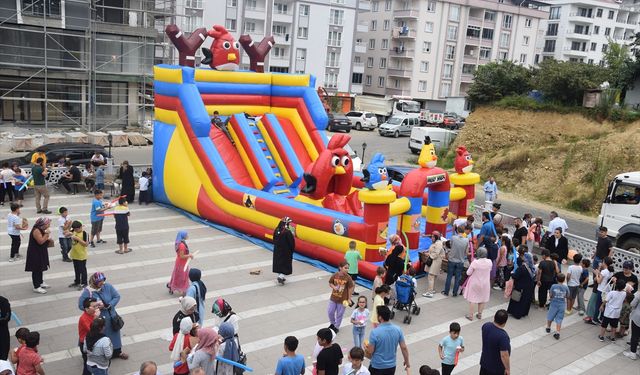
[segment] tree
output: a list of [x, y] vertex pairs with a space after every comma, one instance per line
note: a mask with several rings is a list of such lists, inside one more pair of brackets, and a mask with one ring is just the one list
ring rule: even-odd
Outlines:
[[492, 62], [478, 67], [474, 74], [474, 80], [468, 92], [469, 99], [474, 103], [479, 104], [494, 102], [506, 96], [526, 94], [531, 88], [531, 71], [523, 66], [517, 65], [510, 61], [502, 61], [500, 62]]
[[539, 68], [534, 72], [532, 81], [535, 88], [541, 91], [544, 95], [545, 99], [561, 103], [565, 105], [580, 105], [582, 102], [583, 94], [586, 89], [591, 89], [598, 88], [602, 83], [610, 78], [610, 74], [607, 68], [595, 65], [576, 62], [560, 61], [553, 59], [547, 59], [540, 63]]
[[620, 89], [623, 95], [632, 83], [636, 67], [636, 64], [630, 56], [630, 46], [616, 43], [609, 39], [609, 47], [607, 51], [603, 53], [603, 59], [610, 72], [609, 82], [612, 88]]

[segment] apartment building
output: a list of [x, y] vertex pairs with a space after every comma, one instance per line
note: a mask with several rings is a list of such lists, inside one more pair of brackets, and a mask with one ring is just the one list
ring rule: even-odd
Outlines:
[[640, 8], [632, 6], [626, 6], [622, 0], [549, 0], [549, 12], [548, 19], [543, 22], [544, 36], [541, 40], [542, 54], [542, 59], [553, 58], [558, 60], [573, 61], [594, 64], [602, 64], [603, 52], [608, 50], [610, 41], [623, 44], [633, 41], [636, 33], [640, 31]]
[[164, 37], [164, 26], [175, 21], [177, 16], [175, 0], [25, 0], [0, 1], [0, 85], [0, 122], [22, 126], [82, 127], [86, 130], [97, 130], [108, 127], [118, 127], [151, 121], [153, 105], [153, 64], [171, 61], [173, 49]]
[[478, 66], [495, 60], [510, 60], [526, 66], [533, 65], [537, 55], [542, 51], [538, 44], [540, 22], [549, 16], [539, 8], [543, 3], [526, 0], [499, 0], [495, 1], [475, 0], [371, 0], [370, 11], [359, 13], [359, 21], [368, 25], [367, 33], [358, 33], [356, 43], [364, 43], [366, 50], [363, 90], [365, 94], [385, 96], [401, 96], [410, 97], [423, 103], [423, 107], [433, 110], [444, 110], [446, 97], [465, 96], [473, 80], [473, 73]]
[[[209, 27], [216, 23], [222, 24], [235, 35], [249, 34], [258, 42], [266, 35], [273, 35], [276, 43], [265, 63], [265, 71], [288, 73], [301, 73], [312, 74], [317, 77], [317, 85], [322, 86], [330, 93], [356, 94], [361, 86], [357, 84], [351, 85], [353, 71], [363, 74], [362, 64], [353, 68], [351, 63], [354, 59], [354, 48], [357, 10], [360, 0], [204, 0], [204, 18]], [[245, 53], [241, 53], [241, 67], [248, 69], [249, 59]]]

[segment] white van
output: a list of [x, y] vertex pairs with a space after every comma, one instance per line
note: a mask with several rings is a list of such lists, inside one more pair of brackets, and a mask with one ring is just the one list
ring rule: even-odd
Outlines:
[[412, 130], [408, 146], [412, 153], [419, 154], [423, 146], [426, 135], [429, 136], [436, 150], [447, 148], [453, 141], [458, 134], [447, 129], [432, 127], [414, 127]]
[[416, 116], [405, 116], [395, 115], [390, 118], [378, 128], [379, 135], [384, 136], [392, 136], [397, 138], [401, 135], [410, 135], [413, 127], [419, 125], [419, 118]]

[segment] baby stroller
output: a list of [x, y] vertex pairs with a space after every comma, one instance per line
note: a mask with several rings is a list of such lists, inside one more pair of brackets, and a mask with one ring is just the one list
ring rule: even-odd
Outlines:
[[391, 318], [395, 317], [395, 310], [402, 311], [407, 311], [407, 316], [403, 319], [403, 323], [407, 324], [411, 324], [411, 314], [416, 315], [420, 315], [420, 309], [415, 301], [416, 291], [414, 286], [412, 277], [405, 274], [398, 278], [395, 284], [396, 286], [396, 301], [392, 307]]

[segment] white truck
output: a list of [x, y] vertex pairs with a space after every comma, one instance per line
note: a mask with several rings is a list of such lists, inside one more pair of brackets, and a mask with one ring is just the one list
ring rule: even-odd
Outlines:
[[378, 122], [380, 124], [384, 122], [393, 115], [408, 116], [419, 116], [421, 112], [420, 103], [409, 98], [396, 96], [392, 97], [379, 97], [364, 95], [355, 96], [354, 107], [356, 111], [371, 112], [380, 118]]
[[600, 214], [598, 217], [598, 224], [608, 228], [608, 234], [614, 242], [614, 246], [640, 254], [640, 171], [619, 174], [610, 182], [605, 199], [602, 205]]

